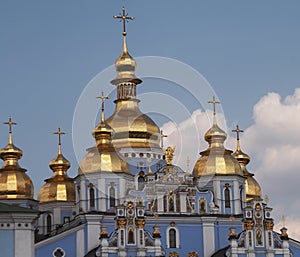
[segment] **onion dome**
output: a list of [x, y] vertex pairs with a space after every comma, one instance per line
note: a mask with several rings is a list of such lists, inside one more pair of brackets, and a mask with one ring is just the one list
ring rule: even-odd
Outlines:
[[92, 133], [96, 141], [96, 146], [91, 148], [87, 149], [87, 153], [81, 162], [78, 174], [84, 174], [100, 172], [124, 172], [128, 173], [130, 172], [127, 164], [120, 156], [114, 147], [112, 143], [112, 138], [113, 129], [109, 126], [105, 120], [104, 113], [104, 100], [108, 98], [104, 96], [102, 91], [102, 96], [98, 97], [102, 100], [102, 109], [101, 120], [99, 124], [95, 127]]
[[45, 183], [40, 190], [38, 196], [38, 200], [42, 203], [52, 202], [56, 201], [69, 202], [75, 202], [75, 190], [74, 179], [67, 176], [67, 170], [71, 167], [70, 163], [63, 155], [61, 149], [61, 135], [66, 134], [63, 132], [61, 132], [60, 127], [57, 132], [54, 132], [54, 134], [57, 134], [59, 139], [58, 146], [58, 153], [56, 157], [48, 164], [53, 173], [52, 177], [45, 180]]
[[18, 160], [22, 158], [23, 154], [22, 150], [18, 148], [13, 144], [12, 135], [12, 125], [16, 125], [10, 117], [9, 120], [10, 121], [3, 123], [9, 125], [9, 138], [7, 146], [0, 150], [0, 158], [4, 161], [1, 169], [0, 167], [0, 199], [33, 199], [34, 191], [33, 183], [30, 178], [26, 173], [26, 169], [21, 168], [19, 165]]
[[215, 107], [216, 101], [214, 96], [212, 101], [208, 102], [214, 104], [214, 110], [213, 125], [206, 133], [204, 138], [209, 144], [209, 148], [206, 150], [200, 153], [201, 157], [197, 161], [194, 167], [193, 172], [193, 176], [197, 178], [201, 176], [224, 175], [236, 175], [243, 176], [240, 166], [236, 159], [231, 155], [232, 151], [225, 149], [224, 142], [227, 138], [227, 134], [217, 125]]
[[235, 130], [232, 130], [232, 132], [236, 132], [237, 136], [237, 148], [235, 152], [233, 153], [233, 157], [236, 158], [240, 165], [243, 173], [246, 178], [245, 184], [246, 192], [246, 201], [249, 201], [253, 199], [261, 199], [262, 197], [262, 193], [261, 188], [259, 184], [254, 177], [254, 174], [250, 173], [247, 169], [246, 165], [250, 162], [250, 157], [241, 150], [240, 144], [240, 140], [239, 135], [244, 130], [240, 130], [238, 125], [237, 125]]
[[111, 81], [112, 84], [117, 86], [117, 99], [115, 100], [116, 106], [114, 113], [107, 119], [107, 123], [114, 129], [113, 145], [118, 148], [160, 148], [159, 143], [160, 139], [159, 134], [159, 128], [150, 117], [140, 111], [139, 106], [139, 101], [136, 97], [136, 86], [143, 81], [135, 76], [136, 63], [129, 53], [127, 48], [126, 37], [127, 33], [125, 29], [126, 21], [134, 19], [135, 18], [125, 15], [125, 10], [123, 7], [121, 16], [114, 16], [115, 18], [122, 19], [124, 24], [123, 37], [123, 49], [120, 57], [116, 60], [115, 65], [117, 77]]

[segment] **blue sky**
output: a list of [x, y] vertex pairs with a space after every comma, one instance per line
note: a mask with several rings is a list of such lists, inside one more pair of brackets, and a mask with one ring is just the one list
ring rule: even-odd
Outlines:
[[[295, 88], [300, 87], [299, 69], [300, 65], [300, 18], [299, 13], [300, 5], [299, 1], [209, 1], [140, 1], [136, 0], [124, 1], [56, 1], [0, 1], [0, 29], [1, 33], [0, 54], [0, 120], [4, 122], [11, 115], [18, 124], [14, 129], [14, 143], [24, 151], [24, 157], [20, 163], [28, 172], [35, 185], [35, 193], [37, 193], [44, 179], [52, 175], [47, 163], [56, 155], [57, 138], [51, 133], [59, 126], [68, 133], [63, 139], [63, 152], [72, 164], [69, 174], [75, 176], [78, 168], [72, 147], [72, 120], [76, 103], [81, 93], [90, 80], [101, 71], [112, 64], [120, 54], [122, 45], [121, 24], [111, 17], [121, 12], [121, 7], [125, 5], [129, 14], [135, 17], [136, 21], [128, 23], [128, 42], [130, 53], [134, 56], [160, 56], [173, 58], [188, 64], [201, 73], [210, 83], [220, 99], [228, 125], [238, 121], [242, 128], [246, 128], [252, 125], [253, 106], [268, 92], [276, 92], [284, 98], [293, 94]], [[0, 144], [4, 146], [7, 142], [7, 129], [3, 124], [0, 128]], [[153, 80], [146, 80], [139, 90], [144, 91], [156, 86]], [[113, 110], [113, 104], [108, 104], [107, 117]], [[190, 105], [191, 111], [200, 107]]]

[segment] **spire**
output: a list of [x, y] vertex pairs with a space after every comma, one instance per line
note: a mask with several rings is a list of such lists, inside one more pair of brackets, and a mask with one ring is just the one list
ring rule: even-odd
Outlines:
[[240, 139], [240, 133], [241, 133], [245, 132], [239, 128], [239, 125], [236, 125], [236, 128], [231, 131], [236, 133], [237, 146], [236, 150], [233, 154], [233, 156], [237, 159], [240, 164], [243, 171], [245, 175], [248, 175], [249, 172], [247, 171], [246, 166], [250, 161], [250, 157], [241, 150]]
[[128, 16], [124, 7], [123, 6], [122, 11], [119, 15], [113, 16], [116, 19], [120, 19], [121, 22], [123, 22], [123, 33], [122, 31], [123, 39], [123, 49], [120, 57], [116, 60], [115, 65], [117, 73], [117, 77], [111, 81], [111, 83], [118, 86], [117, 95], [118, 93], [118, 99], [136, 99], [136, 85], [142, 82], [140, 79], [135, 76], [136, 62], [131, 56], [128, 51], [126, 37], [127, 33], [126, 28], [126, 23], [130, 21], [130, 20], [134, 20], [134, 17]]
[[220, 104], [220, 103], [218, 100], [217, 102], [214, 95], [211, 101], [209, 101], [207, 102], [213, 105], [213, 124], [217, 124], [216, 117], [216, 104]]
[[250, 201], [252, 199], [261, 199], [262, 195], [262, 192], [259, 184], [254, 177], [254, 174], [250, 173], [247, 169], [247, 165], [250, 161], [250, 156], [245, 153], [241, 150], [240, 137], [240, 133], [243, 133], [244, 131], [240, 129], [238, 125], [236, 125], [236, 128], [231, 131], [236, 133], [237, 146], [236, 151], [232, 154], [234, 158], [238, 161], [241, 167], [243, 174], [246, 179], [245, 183], [246, 189], [246, 201]]
[[216, 116], [216, 104], [221, 103], [215, 100], [217, 99], [213, 96], [212, 101], [208, 101], [213, 105], [213, 124], [211, 128], [206, 132], [204, 138], [208, 142], [209, 146], [206, 150], [200, 153], [201, 157], [197, 161], [194, 167], [193, 171], [193, 175], [196, 179], [202, 176], [223, 175], [234, 175], [243, 176], [241, 168], [238, 162], [232, 155], [232, 151], [225, 148], [224, 143], [228, 135], [218, 126]]
[[38, 194], [38, 200], [42, 203], [53, 202], [57, 201], [68, 202], [75, 202], [75, 187], [73, 178], [68, 177], [67, 172], [71, 165], [69, 161], [63, 156], [61, 148], [62, 143], [61, 142], [61, 136], [66, 134], [64, 131], [63, 133], [59, 127], [56, 132], [52, 133], [58, 136], [58, 153], [56, 157], [48, 164], [53, 173], [52, 177], [45, 179], [45, 183], [40, 190]]
[[11, 166], [15, 166], [19, 168], [18, 160], [22, 158], [23, 154], [22, 150], [18, 148], [13, 144], [12, 133], [12, 127], [13, 125], [17, 125], [17, 123], [13, 122], [11, 116], [8, 121], [3, 123], [4, 124], [9, 126], [9, 137], [7, 146], [0, 150], [0, 157], [3, 161], [4, 159], [3, 167]]
[[61, 129], [59, 128], [57, 129], [59, 130], [53, 133], [54, 134], [58, 135], [58, 154], [62, 154], [61, 147], [61, 135], [65, 135], [66, 133], [65, 132], [61, 132]]
[[65, 135], [66, 133], [61, 131], [61, 130], [59, 127], [57, 132], [52, 133], [58, 136], [58, 153], [56, 157], [49, 163], [49, 167], [55, 172], [54, 176], [57, 175], [65, 175], [67, 171], [70, 167], [70, 162], [63, 156], [61, 148], [61, 135]]
[[0, 168], [1, 177], [0, 186], [0, 199], [33, 199], [34, 192], [34, 188], [32, 182], [30, 178], [26, 173], [26, 169], [21, 168], [19, 165], [18, 160], [22, 158], [23, 154], [22, 150], [18, 148], [13, 144], [12, 135], [12, 125], [17, 125], [12, 120], [11, 116], [8, 121], [3, 123], [9, 126], [9, 136], [8, 143], [5, 147], [0, 150], [0, 157], [3, 161], [2, 169]]
[[109, 99], [109, 97], [104, 95], [104, 94], [103, 90], [101, 95], [96, 97], [96, 99], [100, 99], [101, 101], [101, 120], [99, 124], [95, 127], [92, 134], [96, 140], [96, 145], [97, 143], [98, 150], [100, 150], [104, 147], [111, 147], [111, 138], [113, 130], [112, 129], [106, 122], [105, 119], [105, 111], [104, 109], [105, 105], [105, 100]]
[[208, 101], [209, 104], [210, 102], [213, 106], [213, 126], [206, 132], [205, 136], [205, 140], [209, 143], [211, 149], [212, 148], [217, 148], [224, 149], [224, 145], [223, 144], [227, 137], [227, 134], [217, 125], [216, 114], [216, 104], [220, 104], [220, 103], [218, 100], [217, 102], [214, 95], [211, 101]]
[[13, 122], [11, 117], [9, 117], [9, 121], [7, 122], [2, 123], [9, 126], [9, 144], [13, 144], [12, 137], [12, 125], [17, 125], [17, 123]]
[[109, 99], [109, 98], [108, 96], [104, 96], [104, 93], [103, 90], [101, 96], [97, 96], [96, 99], [101, 99], [102, 103], [102, 107], [101, 111], [102, 109], [101, 118], [101, 123], [105, 123], [104, 108], [104, 104], [105, 100]]

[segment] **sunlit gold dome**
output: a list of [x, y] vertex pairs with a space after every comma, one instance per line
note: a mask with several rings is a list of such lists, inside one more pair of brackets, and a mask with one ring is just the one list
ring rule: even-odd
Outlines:
[[115, 66], [117, 74], [117, 77], [113, 80], [111, 82], [112, 84], [117, 85], [120, 83], [127, 82], [131, 82], [135, 84], [139, 84], [143, 81], [141, 80], [135, 76], [136, 62], [129, 53], [127, 48], [126, 37], [125, 35], [123, 38], [123, 50], [121, 54], [117, 60], [115, 62]]
[[250, 173], [247, 169], [246, 165], [250, 162], [250, 157], [241, 150], [240, 144], [239, 133], [244, 131], [239, 129], [238, 125], [237, 125], [235, 130], [232, 131], [237, 133], [237, 147], [236, 151], [232, 154], [234, 158], [236, 158], [240, 165], [243, 173], [246, 178], [245, 184], [246, 192], [246, 201], [249, 201], [253, 199], [261, 199], [262, 197], [262, 193], [261, 188], [259, 184], [254, 177], [254, 174]]
[[113, 173], [124, 172], [129, 173], [130, 171], [128, 166], [126, 162], [120, 156], [112, 144], [111, 136], [113, 131], [111, 127], [106, 123], [104, 116], [104, 100], [105, 98], [102, 93], [102, 112], [101, 121], [95, 128], [92, 133], [96, 141], [96, 146], [91, 148], [87, 149], [87, 153], [81, 162], [78, 171], [78, 175], [84, 174], [100, 172], [115, 172]]
[[[238, 175], [243, 176], [240, 165], [235, 158], [231, 155], [232, 151], [225, 149], [224, 142], [228, 136], [226, 134], [217, 124], [214, 110], [214, 117], [213, 126], [207, 131], [205, 135], [205, 139], [209, 144], [209, 148], [206, 150], [200, 153], [201, 157], [197, 161], [194, 167], [193, 172], [194, 177], [206, 176], [219, 175]], [[215, 101], [214, 97], [213, 99], [214, 103]]]
[[8, 122], [4, 123], [9, 125], [9, 141], [6, 147], [0, 150], [0, 158], [4, 161], [1, 169], [0, 167], [0, 199], [33, 199], [34, 191], [33, 183], [29, 177], [26, 173], [26, 169], [21, 168], [19, 165], [18, 160], [22, 158], [23, 152], [13, 144], [12, 135], [12, 131], [11, 126], [16, 124], [10, 118]]
[[75, 202], [75, 190], [74, 179], [67, 176], [67, 171], [70, 167], [70, 163], [63, 155], [61, 149], [61, 144], [60, 135], [65, 134], [59, 130], [54, 133], [59, 135], [58, 153], [56, 157], [48, 164], [53, 173], [52, 177], [45, 180], [45, 183], [40, 190], [38, 195], [38, 199], [41, 203], [58, 201], [69, 202]]
[[159, 136], [159, 128], [151, 118], [145, 114], [141, 112], [138, 106], [138, 100], [116, 100], [116, 107], [114, 112], [111, 117], [107, 118], [107, 122], [114, 130], [113, 141], [113, 145], [118, 148], [124, 147], [139, 148], [159, 148], [160, 137]]
[[[110, 82], [117, 87], [117, 100], [115, 100], [116, 106], [114, 113], [107, 119], [107, 123], [114, 129], [114, 135], [112, 139], [113, 146], [117, 148], [160, 148], [159, 143], [160, 143], [159, 128], [151, 118], [145, 114], [141, 112], [138, 105], [139, 101], [136, 97], [136, 86], [143, 81], [135, 76], [136, 62], [129, 53], [127, 48], [126, 37], [127, 33], [124, 26], [123, 35], [123, 49], [121, 55], [115, 62], [115, 66], [117, 74], [116, 78]], [[116, 18], [123, 19], [124, 22], [129, 19], [134, 19], [125, 15], [125, 8], [122, 9], [123, 15], [119, 16], [113, 16]]]

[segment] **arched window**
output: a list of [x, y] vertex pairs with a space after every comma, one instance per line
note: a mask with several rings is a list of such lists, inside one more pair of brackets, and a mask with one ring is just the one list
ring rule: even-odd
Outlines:
[[241, 185], [240, 190], [240, 205], [242, 211], [243, 209], [243, 188]]
[[115, 189], [114, 187], [110, 187], [109, 192], [109, 204], [110, 208], [114, 208], [116, 204], [115, 201]]
[[90, 201], [90, 207], [91, 209], [95, 208], [95, 191], [93, 187], [90, 187], [89, 191]]
[[230, 190], [227, 188], [226, 187], [224, 191], [225, 199], [225, 208], [230, 208], [231, 207], [230, 200]]
[[169, 231], [169, 248], [176, 248], [176, 230], [173, 228], [172, 227]]
[[168, 210], [169, 212], [173, 212], [175, 211], [174, 202], [174, 194], [172, 190], [169, 194], [168, 199]]
[[52, 218], [50, 214], [47, 214], [46, 221], [47, 233], [48, 235], [51, 231], [52, 225]]
[[199, 201], [199, 213], [201, 214], [206, 213], [206, 200], [204, 198], [200, 198]]
[[145, 185], [145, 178], [143, 176], [139, 176], [138, 179], [138, 190], [141, 191], [142, 191]]
[[133, 228], [130, 227], [128, 230], [128, 244], [134, 244], [135, 243], [134, 238], [134, 233]]

